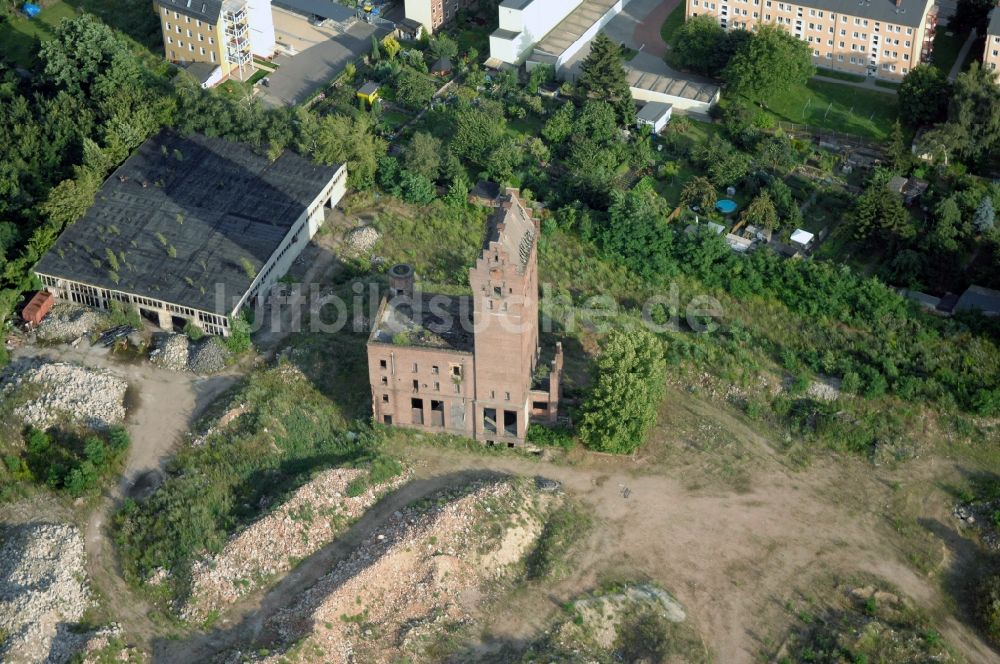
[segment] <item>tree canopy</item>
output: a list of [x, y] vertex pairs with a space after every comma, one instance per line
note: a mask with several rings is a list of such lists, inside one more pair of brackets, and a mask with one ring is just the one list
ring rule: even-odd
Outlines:
[[631, 453], [641, 446], [657, 419], [657, 412], [665, 391], [665, 363], [662, 343], [653, 335], [642, 329], [614, 330], [603, 342], [601, 352], [596, 361], [596, 381], [584, 403], [580, 429], [582, 439], [590, 448], [613, 453]]
[[919, 64], [905, 76], [898, 91], [898, 101], [900, 109], [907, 109], [902, 118], [910, 127], [918, 127], [935, 124], [945, 118], [951, 93], [951, 85], [943, 72], [933, 65]]
[[630, 90], [624, 65], [624, 59], [621, 47], [610, 40], [605, 33], [601, 32], [591, 41], [590, 52], [581, 64], [581, 74], [577, 83], [585, 97], [592, 97], [606, 101], [614, 108], [620, 125], [630, 125], [634, 123], [636, 113]]
[[760, 102], [766, 101], [770, 96], [780, 94], [795, 85], [803, 84], [816, 72], [811, 60], [812, 52], [808, 43], [792, 36], [777, 25], [763, 25], [734, 53], [722, 76], [736, 92]]

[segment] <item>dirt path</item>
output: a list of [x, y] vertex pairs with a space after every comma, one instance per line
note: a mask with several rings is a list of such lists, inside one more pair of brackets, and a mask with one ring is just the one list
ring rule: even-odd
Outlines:
[[210, 377], [198, 377], [191, 374], [161, 369], [145, 361], [122, 362], [112, 357], [107, 349], [84, 342], [75, 348], [65, 344], [42, 348], [27, 346], [16, 350], [15, 357], [39, 357], [111, 370], [128, 381], [129, 415], [126, 423], [132, 442], [120, 482], [113, 490], [106, 492], [88, 517], [84, 530], [87, 572], [109, 607], [130, 637], [148, 639], [158, 632], [147, 616], [150, 607], [133, 593], [122, 578], [108, 528], [110, 518], [124, 497], [137, 489], [148, 488], [157, 484], [167, 461], [184, 435], [204, 409], [243, 376], [238, 369]]

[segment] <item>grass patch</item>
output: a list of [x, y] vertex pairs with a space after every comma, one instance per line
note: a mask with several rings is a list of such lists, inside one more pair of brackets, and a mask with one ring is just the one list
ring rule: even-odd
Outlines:
[[840, 80], [851, 82], [862, 83], [866, 80], [865, 76], [837, 70], [819, 67], [817, 70], [817, 75], [829, 78], [834, 78]]
[[780, 95], [775, 95], [766, 101], [766, 110], [778, 120], [806, 125], [881, 140], [888, 137], [898, 114], [896, 98], [891, 94], [812, 79], [804, 86], [795, 86]]
[[76, 15], [76, 10], [72, 5], [59, 1], [45, 7], [37, 17], [30, 19], [19, 13], [0, 22], [0, 58], [12, 65], [29, 69], [33, 68], [37, 61], [37, 53], [41, 43], [54, 37], [54, 31], [63, 19], [71, 18]]
[[669, 45], [673, 45], [673, 40], [678, 30], [685, 22], [685, 4], [679, 4], [667, 17], [661, 27], [660, 32], [662, 38], [665, 43]]
[[960, 51], [966, 37], [947, 30], [939, 30], [935, 35], [932, 59], [933, 64], [939, 68], [947, 76], [957, 59]]
[[590, 530], [593, 524], [591, 516], [579, 505], [567, 499], [567, 503], [553, 511], [548, 517], [542, 532], [533, 550], [526, 560], [526, 577], [533, 580], [565, 578], [571, 570], [571, 550]]
[[787, 601], [784, 607], [798, 619], [799, 627], [786, 642], [785, 655], [776, 660], [781, 664], [796, 662], [864, 662], [888, 664], [902, 664], [921, 661], [955, 661], [955, 655], [924, 615], [884, 583], [869, 578], [854, 578], [835, 584], [834, 588], [821, 594], [825, 598], [821, 603], [811, 594], [804, 594], [795, 601]]
[[481, 244], [481, 232], [488, 212], [486, 208], [474, 206], [450, 207], [437, 200], [422, 211], [408, 208], [396, 207], [380, 210], [374, 225], [382, 235], [378, 248], [379, 255], [386, 257], [386, 266], [401, 262], [412, 264], [426, 286], [459, 288], [462, 292], [468, 290], [468, 267], [474, 263]]

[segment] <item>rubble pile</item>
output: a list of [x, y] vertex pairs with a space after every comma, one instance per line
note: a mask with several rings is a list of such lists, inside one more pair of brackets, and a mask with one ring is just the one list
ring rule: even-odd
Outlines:
[[154, 347], [150, 355], [151, 361], [156, 365], [163, 368], [176, 371], [183, 371], [187, 370], [189, 351], [189, 338], [182, 334], [157, 334], [154, 340]]
[[29, 523], [10, 528], [2, 534], [3, 544], [0, 548], [0, 634], [5, 636], [0, 648], [0, 660], [9, 664], [50, 661], [65, 662], [90, 639], [90, 635], [72, 633], [67, 626], [80, 621], [91, 602], [84, 566], [84, 544], [79, 530], [69, 524]]
[[40, 324], [37, 329], [37, 336], [39, 340], [51, 342], [72, 341], [78, 338], [89, 335], [106, 322], [108, 314], [90, 308], [68, 303], [57, 303], [49, 314]]
[[26, 424], [41, 428], [49, 427], [67, 416], [74, 421], [96, 429], [104, 429], [123, 422], [126, 414], [124, 403], [127, 386], [126, 380], [107, 370], [89, 368], [73, 364], [33, 359], [26, 359], [10, 364], [0, 376], [0, 396], [22, 402], [14, 407], [13, 414]]
[[365, 225], [352, 230], [347, 234], [345, 239], [349, 248], [358, 255], [364, 255], [370, 253], [381, 237], [378, 231], [371, 226]]
[[[264, 629], [275, 630], [287, 643], [302, 643], [325, 662], [424, 660], [422, 649], [432, 635], [448, 625], [467, 622], [489, 579], [496, 576], [497, 552], [511, 548], [512, 535], [517, 547], [499, 558], [509, 561], [524, 559], [537, 539], [522, 537], [527, 523], [529, 532], [542, 532], [537, 512], [531, 511], [532, 495], [526, 485], [505, 480], [475, 483], [460, 497], [439, 496], [435, 498], [394, 513], [385, 526], [303, 594], [298, 604], [273, 616]], [[265, 662], [282, 662], [282, 655], [278, 653], [262, 658]]]
[[366, 488], [360, 495], [350, 497], [345, 494], [352, 481], [367, 474], [365, 470], [337, 468], [325, 471], [297, 490], [290, 499], [231, 539], [220, 554], [198, 562], [192, 568], [192, 595], [181, 614], [189, 621], [203, 621], [211, 611], [222, 608], [260, 585], [269, 578], [289, 570], [294, 562], [309, 556], [334, 539], [376, 502], [383, 495], [405, 482], [407, 474], [400, 475], [388, 482]]
[[210, 374], [223, 370], [226, 366], [230, 353], [221, 340], [213, 336], [206, 336], [197, 341], [192, 341], [186, 334], [164, 333], [156, 335], [150, 358], [155, 365], [173, 371], [190, 371], [197, 374]]
[[229, 351], [217, 337], [207, 336], [199, 341], [190, 343], [189, 346], [187, 368], [192, 372], [198, 374], [210, 374], [219, 372], [225, 368], [230, 355]]

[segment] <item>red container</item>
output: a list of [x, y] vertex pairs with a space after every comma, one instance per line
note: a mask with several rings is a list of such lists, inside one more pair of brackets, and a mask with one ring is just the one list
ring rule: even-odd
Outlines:
[[22, 319], [32, 325], [36, 326], [40, 323], [53, 307], [54, 302], [54, 298], [52, 294], [46, 291], [38, 291], [31, 299], [21, 312]]

